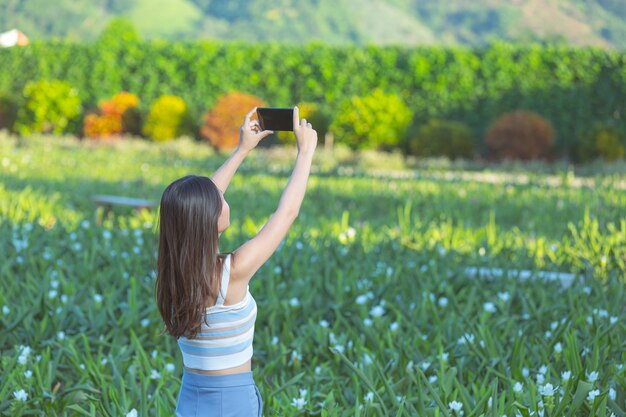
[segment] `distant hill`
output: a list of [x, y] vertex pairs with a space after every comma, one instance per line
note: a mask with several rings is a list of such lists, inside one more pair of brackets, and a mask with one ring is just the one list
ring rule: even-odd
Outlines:
[[452, 0], [440, 1], [404, 0], [227, 0], [0, 0], [0, 31], [19, 28], [32, 39], [62, 38], [76, 41], [96, 39], [111, 19], [120, 16], [131, 20], [144, 38], [245, 40], [251, 42], [272, 41], [302, 44], [314, 40], [336, 45], [347, 44], [459, 45], [480, 46], [495, 40], [518, 42], [557, 42], [583, 46], [591, 45], [609, 49], [626, 49], [626, 0]]

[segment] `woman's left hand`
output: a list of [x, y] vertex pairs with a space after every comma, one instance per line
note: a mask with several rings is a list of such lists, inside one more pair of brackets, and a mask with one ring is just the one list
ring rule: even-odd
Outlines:
[[246, 151], [249, 151], [256, 147], [260, 140], [275, 132], [269, 130], [263, 130], [262, 132], [258, 120], [251, 120], [251, 117], [258, 107], [254, 107], [244, 118], [244, 122], [240, 128], [239, 148]]

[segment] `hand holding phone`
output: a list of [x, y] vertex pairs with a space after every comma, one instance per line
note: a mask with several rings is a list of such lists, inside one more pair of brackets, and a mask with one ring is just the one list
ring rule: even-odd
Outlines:
[[257, 115], [261, 129], [261, 130], [284, 131], [293, 131], [293, 116], [294, 108], [281, 108], [261, 107], [257, 109]]
[[293, 111], [293, 119], [292, 124], [294, 133], [296, 137], [298, 150], [298, 154], [305, 154], [312, 155], [317, 145], [317, 132], [312, 127], [311, 123], [308, 123], [305, 118], [299, 119], [299, 110], [296, 106]]

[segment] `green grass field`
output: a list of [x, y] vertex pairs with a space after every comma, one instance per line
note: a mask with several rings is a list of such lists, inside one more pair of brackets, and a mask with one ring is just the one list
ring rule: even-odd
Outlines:
[[[252, 280], [249, 287], [259, 306], [252, 361], [254, 378], [262, 394], [265, 416], [624, 416], [626, 412], [626, 296], [626, 169], [619, 165], [571, 170], [539, 165], [494, 167], [482, 172], [466, 164], [406, 163], [397, 156], [329, 154], [319, 147], [302, 210], [282, 246]], [[0, 309], [0, 415], [83, 416], [173, 416], [183, 362], [174, 338], [160, 335], [161, 321], [154, 300], [157, 237], [156, 210], [140, 213], [120, 208], [98, 224], [93, 194], [111, 194], [159, 200], [163, 190], [172, 180], [189, 173], [209, 175], [228, 157], [187, 140], [160, 145], [137, 140], [100, 144], [46, 136], [21, 140], [0, 133]], [[235, 176], [225, 196], [231, 207], [231, 227], [222, 235], [221, 250], [230, 252], [255, 234], [276, 207], [294, 161], [295, 149], [255, 149]], [[466, 267], [492, 267], [510, 270], [573, 272], [580, 281], [564, 289], [559, 282], [509, 277], [483, 279], [465, 275]], [[389, 169], [386, 173], [371, 170], [376, 164]]]

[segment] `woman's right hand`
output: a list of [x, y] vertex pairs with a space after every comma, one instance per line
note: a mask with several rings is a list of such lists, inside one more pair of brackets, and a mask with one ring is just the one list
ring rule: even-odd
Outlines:
[[299, 118], [299, 110], [296, 105], [293, 112], [293, 130], [296, 137], [298, 153], [313, 153], [317, 145], [317, 132], [312, 127], [311, 123], [308, 123], [304, 117], [301, 121]]

